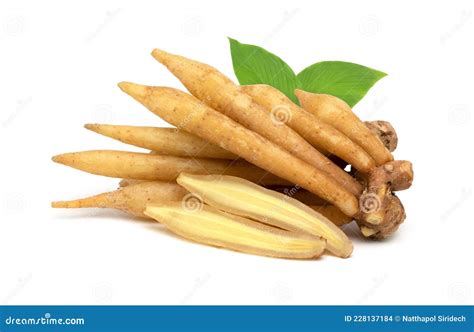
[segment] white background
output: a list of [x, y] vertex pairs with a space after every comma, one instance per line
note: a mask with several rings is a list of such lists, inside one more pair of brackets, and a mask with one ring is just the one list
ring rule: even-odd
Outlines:
[[[394, 3], [371, 1], [346, 2], [332, 1], [222, 1], [154, 1], [156, 2], [114, 1], [65, 3], [61, 1], [2, 1], [0, 13], [0, 140], [1, 144], [0, 219], [0, 304], [472, 304], [474, 288], [472, 266], [474, 218], [470, 209], [473, 205], [472, 134], [474, 127], [472, 95], [474, 22], [472, 1]], [[369, 66], [388, 73], [354, 109], [362, 119], [389, 119], [401, 136], [395, 158], [413, 160], [416, 175], [414, 187], [400, 194], [409, 216], [395, 237], [381, 243], [365, 241], [353, 230], [348, 232], [355, 242], [354, 256], [345, 260], [327, 256], [317, 261], [292, 261], [257, 257], [199, 245], [178, 239], [155, 224], [139, 222], [114, 211], [98, 210], [67, 211], [50, 209], [50, 201], [76, 198], [116, 188], [118, 180], [97, 177], [52, 163], [50, 157], [57, 153], [104, 148], [137, 150], [84, 130], [81, 125], [88, 122], [143, 125], [164, 125], [161, 121], [119, 90], [115, 83], [124, 80], [153, 85], [181, 86], [177, 80], [148, 54], [156, 47], [209, 63], [234, 79], [227, 35], [245, 43], [258, 44], [279, 55], [297, 71], [320, 60], [345, 60]]]

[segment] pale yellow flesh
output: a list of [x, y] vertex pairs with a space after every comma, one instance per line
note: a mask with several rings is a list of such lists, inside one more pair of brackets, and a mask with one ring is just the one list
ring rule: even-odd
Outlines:
[[349, 137], [353, 141], [359, 145], [375, 160], [376, 167], [392, 160], [393, 156], [383, 143], [357, 116], [351, 109], [349, 105], [340, 99], [334, 96], [323, 94], [315, 94], [296, 89], [295, 93], [304, 109], [313, 114], [325, 122], [332, 125]]
[[237, 159], [237, 156], [215, 145], [205, 141], [196, 136], [180, 130], [176, 128], [164, 128], [140, 126], [117, 125], [97, 124], [86, 124], [85, 128], [105, 136], [115, 139], [124, 143], [151, 150], [159, 154], [183, 157], [211, 158], [224, 159]]
[[240, 216], [247, 217], [291, 231], [301, 232], [325, 238], [327, 242], [327, 249], [339, 257], [347, 257], [351, 254], [353, 247], [351, 242], [343, 232], [327, 218], [300, 202], [283, 194], [269, 190], [237, 177], [225, 176], [202, 176], [182, 173], [178, 178], [177, 182], [191, 192], [198, 195], [209, 205]]
[[178, 203], [173, 205], [167, 204], [166, 206], [148, 205], [145, 212], [149, 216], [164, 224], [173, 232], [185, 238], [201, 243], [253, 254], [267, 256], [285, 258], [297, 258], [301, 259], [319, 257], [325, 249], [325, 241], [320, 238], [294, 234], [263, 225], [250, 220], [222, 212], [204, 205], [198, 210], [187, 210]]

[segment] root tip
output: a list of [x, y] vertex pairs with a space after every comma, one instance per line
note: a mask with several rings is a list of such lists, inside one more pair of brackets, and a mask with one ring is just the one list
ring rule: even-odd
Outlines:
[[122, 81], [117, 84], [118, 86], [123, 92], [128, 93], [129, 90], [131, 89], [132, 83], [126, 81]]
[[139, 101], [144, 99], [146, 97], [148, 88], [147, 86], [137, 84], [129, 82], [124, 81], [119, 83], [118, 82], [118, 87], [124, 92], [135, 99], [139, 100]]
[[52, 161], [56, 163], [61, 163], [62, 165], [64, 157], [63, 156], [65, 155], [61, 154], [60, 155], [56, 155], [51, 158]]
[[55, 202], [51, 202], [51, 207], [54, 208], [62, 208], [64, 206], [63, 202], [59, 201], [53, 201]]
[[92, 131], [95, 131], [99, 125], [100, 124], [86, 124], [85, 123], [84, 128]]
[[160, 49], [156, 48], [151, 52], [151, 54], [157, 61], [162, 62], [164, 59], [168, 54], [168, 53]]

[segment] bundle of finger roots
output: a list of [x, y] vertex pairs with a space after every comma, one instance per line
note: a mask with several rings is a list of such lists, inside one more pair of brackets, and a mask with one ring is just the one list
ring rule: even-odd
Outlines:
[[406, 217], [402, 202], [393, 192], [409, 188], [414, 177], [410, 161], [394, 160], [392, 153], [397, 145], [397, 136], [393, 127], [386, 121], [362, 122], [345, 102], [334, 96], [295, 90], [301, 106], [294, 103], [277, 89], [266, 85], [238, 86], [212, 66], [156, 49], [151, 54], [180, 80], [190, 93], [167, 87], [147, 86], [126, 82], [119, 83], [119, 88], [175, 128], [166, 128], [100, 124], [86, 124], [89, 130], [151, 151], [145, 153], [99, 150], [61, 154], [53, 157], [53, 161], [94, 174], [122, 179], [119, 190], [77, 200], [52, 202], [55, 208], [80, 208], [89, 207], [116, 208], [135, 216], [155, 219], [173, 232], [193, 241], [249, 253], [284, 258], [318, 258], [325, 250], [341, 258], [352, 254], [352, 242], [339, 227], [356, 220], [364, 237], [382, 239], [394, 233]]

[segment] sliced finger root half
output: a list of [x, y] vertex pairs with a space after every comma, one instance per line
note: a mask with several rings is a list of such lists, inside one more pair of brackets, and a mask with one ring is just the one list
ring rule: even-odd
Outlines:
[[319, 257], [325, 249], [325, 240], [309, 235], [292, 233], [259, 223], [255, 221], [226, 213], [204, 204], [198, 208], [191, 209], [180, 203], [167, 204], [165, 205], [148, 205], [146, 209], [145, 214], [166, 225], [169, 230], [185, 238], [196, 242], [252, 254], [282, 258], [305, 259]]
[[198, 176], [190, 174], [181, 173], [177, 180], [178, 183], [194, 194], [198, 195], [206, 203], [221, 210], [244, 217], [253, 219], [269, 225], [297, 233], [303, 233], [324, 238], [327, 242], [327, 250], [339, 257], [348, 257], [352, 253], [353, 245], [347, 236], [338, 227], [325, 217], [304, 204], [283, 194], [269, 190], [237, 177], [214, 175], [206, 175]]

